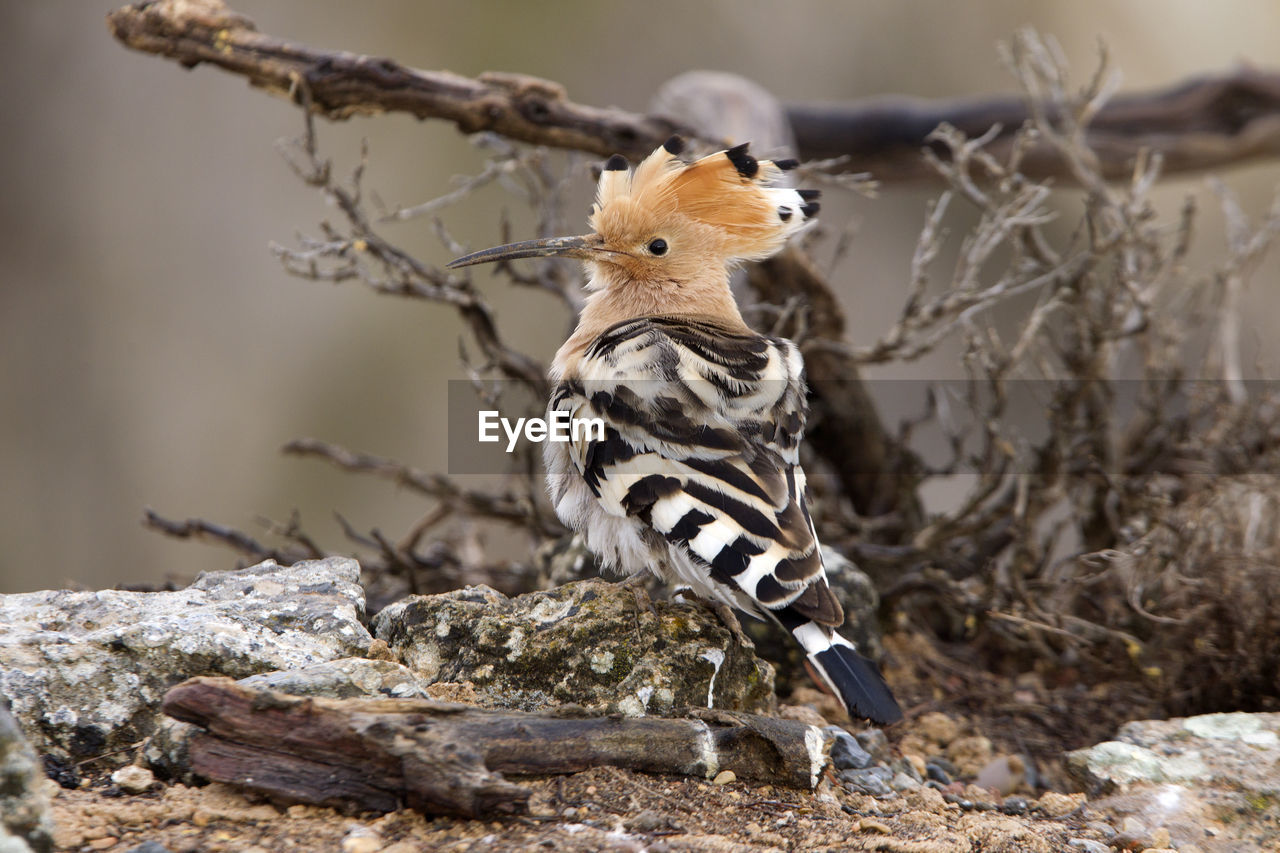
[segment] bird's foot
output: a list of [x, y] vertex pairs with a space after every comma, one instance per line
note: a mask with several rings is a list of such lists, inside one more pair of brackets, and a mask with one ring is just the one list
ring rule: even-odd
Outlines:
[[618, 582], [618, 586], [632, 592], [636, 607], [637, 625], [639, 621], [641, 612], [647, 610], [657, 621], [659, 618], [656, 607], [648, 591], [647, 585], [650, 574], [647, 570], [641, 570]]
[[731, 607], [723, 602], [715, 601], [705, 601], [707, 605], [729, 631], [740, 648], [749, 648], [754, 649], [754, 642], [745, 633], [741, 623]]

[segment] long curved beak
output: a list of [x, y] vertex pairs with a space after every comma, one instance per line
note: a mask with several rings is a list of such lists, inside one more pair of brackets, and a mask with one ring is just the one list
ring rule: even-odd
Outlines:
[[525, 241], [494, 247], [469, 254], [449, 262], [446, 266], [451, 269], [478, 264], [535, 257], [557, 256], [587, 259], [600, 252], [607, 251], [603, 247], [603, 238], [596, 233], [582, 236], [550, 238]]

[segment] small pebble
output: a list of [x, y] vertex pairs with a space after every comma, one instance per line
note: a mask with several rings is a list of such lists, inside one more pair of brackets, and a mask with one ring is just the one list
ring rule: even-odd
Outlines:
[[894, 761], [890, 764], [890, 768], [897, 774], [904, 774], [913, 780], [918, 783], [922, 783], [925, 779], [913, 762], [906, 758], [901, 758]]
[[940, 746], [945, 747], [953, 741], [959, 735], [959, 724], [941, 712], [931, 712], [923, 715], [916, 722], [916, 728], [922, 735]]
[[1002, 755], [994, 758], [982, 767], [976, 775], [975, 784], [981, 787], [993, 789], [1004, 795], [1011, 793], [1019, 787], [1025, 777], [1025, 766], [1019, 757], [1007, 755]]
[[406, 840], [395, 842], [382, 849], [381, 853], [421, 853], [423, 848], [413, 842]]
[[150, 789], [155, 781], [153, 773], [148, 769], [134, 765], [129, 765], [113, 772], [110, 777], [112, 782], [127, 793], [138, 794], [143, 793]]
[[670, 829], [673, 825], [670, 816], [651, 810], [644, 810], [625, 822], [626, 829], [632, 832], [647, 833]]
[[127, 853], [172, 853], [172, 851], [161, 843], [154, 841], [146, 841], [128, 850]]
[[954, 777], [955, 769], [946, 759], [939, 757], [927, 759], [925, 766], [925, 772], [926, 778], [944, 785], [950, 784]]
[[890, 760], [890, 755], [888, 738], [882, 730], [877, 728], [871, 728], [856, 733], [855, 737], [862, 748], [872, 756], [873, 761], [877, 762]]
[[872, 832], [889, 836], [892, 832], [891, 828], [885, 823], [867, 818], [859, 820], [858, 831], [867, 832]]
[[340, 846], [342, 853], [377, 853], [383, 846], [383, 840], [379, 834], [368, 826], [358, 824], [351, 827], [342, 840]]
[[873, 761], [871, 754], [862, 747], [856, 738], [843, 729], [835, 726], [828, 726], [823, 731], [835, 737], [830, 752], [836, 770], [863, 769], [871, 765]]
[[892, 777], [891, 771], [884, 767], [878, 766], [863, 769], [839, 771], [838, 779], [849, 788], [855, 791], [873, 796], [890, 796], [893, 792], [889, 785], [889, 781]]
[[917, 789], [921, 787], [921, 782], [914, 778], [909, 774], [902, 772], [898, 772], [889, 782], [890, 787], [899, 792], [903, 792]]
[[1056, 792], [1050, 791], [1043, 794], [1037, 802], [1037, 806], [1049, 816], [1055, 818], [1064, 816], [1074, 811], [1085, 803], [1085, 796], [1081, 794], [1068, 795]]
[[999, 810], [1008, 815], [1021, 815], [1027, 812], [1030, 804], [1025, 797], [1008, 797], [1004, 801]]
[[1136, 836], [1145, 835], [1147, 831], [1145, 823], [1136, 817], [1132, 816], [1126, 816], [1121, 824], [1120, 831], [1131, 836]]
[[1069, 847], [1090, 853], [1110, 853], [1110, 846], [1101, 842], [1095, 840], [1080, 838], [1073, 838], [1068, 841]]
[[719, 785], [724, 785], [737, 781], [736, 773], [731, 770], [725, 770], [717, 774], [712, 781], [712, 784]]

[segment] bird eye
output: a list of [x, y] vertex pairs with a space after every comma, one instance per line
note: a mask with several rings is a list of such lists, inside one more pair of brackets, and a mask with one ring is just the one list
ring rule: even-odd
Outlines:
[[648, 249], [650, 253], [656, 256], [664, 255], [668, 249], [668, 244], [663, 238], [654, 238], [648, 245]]

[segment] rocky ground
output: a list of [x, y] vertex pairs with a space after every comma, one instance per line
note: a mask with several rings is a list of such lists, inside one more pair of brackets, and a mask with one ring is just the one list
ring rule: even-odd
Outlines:
[[[1053, 750], [1054, 722], [1102, 706], [1053, 701], [1032, 678], [998, 686], [1039, 725], [1011, 726], [1008, 715], [930, 711], [928, 701], [915, 701], [907, 721], [885, 732], [851, 724], [825, 695], [802, 688], [779, 706], [771, 701], [772, 675], [705, 610], [689, 605], [641, 602], [629, 591], [592, 581], [511, 600], [481, 587], [387, 609], [366, 629], [356, 564], [333, 558], [286, 568], [270, 564], [203, 577], [184, 591], [149, 593], [36, 593], [0, 597], [0, 685], [14, 713], [0, 731], [0, 850], [114, 850], [153, 853], [204, 850], [709, 850], [1088, 851], [1126, 850], [1265, 851], [1280, 842], [1280, 714], [1230, 714], [1127, 724], [1110, 741], [1066, 755]], [[824, 729], [832, 762], [813, 791], [749, 782], [721, 773], [713, 779], [648, 775], [607, 767], [550, 778], [515, 779], [532, 790], [528, 815], [496, 821], [427, 816], [411, 811], [357, 814], [277, 801], [238, 786], [196, 783], [183, 746], [191, 728], [156, 716], [160, 695], [190, 675], [228, 674], [245, 684], [302, 695], [428, 697], [503, 708], [577, 704], [606, 713], [677, 712], [680, 706], [709, 698], [716, 708], [769, 713]], [[885, 643], [898, 660], [909, 656], [916, 640], [892, 635]]]

